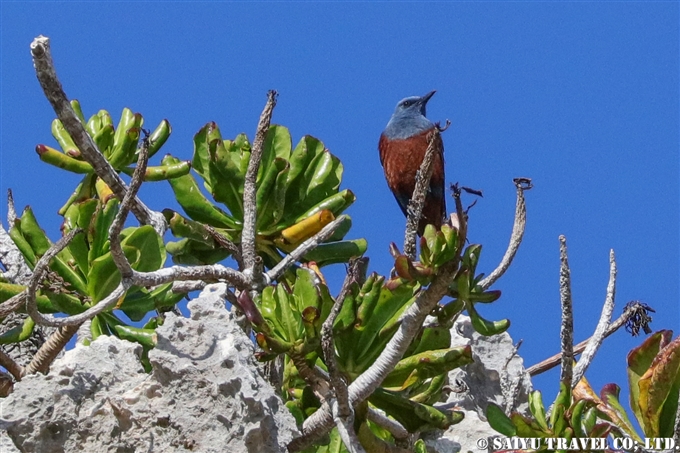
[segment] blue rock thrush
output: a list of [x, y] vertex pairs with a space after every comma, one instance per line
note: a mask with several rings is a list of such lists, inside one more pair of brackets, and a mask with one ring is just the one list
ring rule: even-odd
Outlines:
[[[437, 127], [426, 117], [426, 104], [436, 91], [433, 91], [421, 97], [409, 97], [400, 101], [380, 138], [379, 145], [380, 158], [388, 185], [403, 212], [407, 217], [407, 208], [414, 191], [416, 174], [421, 165], [428, 146], [428, 134]], [[426, 225], [431, 224], [440, 228], [446, 215], [444, 192], [444, 151], [441, 137], [437, 135], [432, 175], [422, 215], [418, 227], [418, 234], [422, 236]]]

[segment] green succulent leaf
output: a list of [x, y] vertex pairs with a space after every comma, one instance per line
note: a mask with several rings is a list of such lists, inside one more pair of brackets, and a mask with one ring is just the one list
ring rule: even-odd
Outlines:
[[[177, 200], [184, 210], [193, 220], [221, 228], [236, 228], [236, 223], [233, 218], [213, 204], [202, 194], [193, 176], [189, 174], [169, 180]], [[161, 161], [165, 165], [178, 163], [180, 161], [168, 155]]]
[[427, 351], [402, 359], [396, 366], [383, 382], [382, 386], [386, 388], [394, 387], [398, 387], [398, 390], [402, 390], [416, 382], [435, 377], [439, 375], [444, 374], [453, 369], [473, 362], [471, 348], [469, 346]]
[[113, 326], [118, 337], [125, 340], [138, 343], [147, 348], [152, 348], [156, 346], [157, 342], [157, 335], [154, 329], [149, 329], [123, 325], [117, 325]]
[[389, 391], [379, 387], [369, 398], [370, 402], [387, 413], [398, 421], [410, 432], [421, 431], [431, 429], [439, 429], [446, 430], [449, 426], [461, 422], [464, 416], [462, 413], [453, 411], [449, 412], [444, 412], [437, 409], [432, 406], [414, 402], [396, 392]]
[[540, 391], [533, 391], [529, 396], [529, 407], [531, 412], [535, 419], [537, 424], [543, 429], [547, 431], [549, 429], [548, 424], [546, 418], [545, 408], [542, 399], [542, 395]]
[[470, 303], [465, 305], [466, 307], [471, 319], [471, 323], [474, 329], [481, 335], [488, 336], [496, 335], [505, 332], [510, 326], [510, 319], [505, 319], [497, 321], [489, 321], [481, 317], [474, 307], [474, 303]]
[[368, 245], [366, 239], [357, 239], [353, 240], [341, 241], [321, 244], [311, 251], [304, 255], [303, 261], [308, 262], [316, 262], [319, 267], [339, 263], [346, 263], [352, 258], [363, 256], [367, 249]]
[[509, 437], [517, 436], [517, 430], [511, 419], [506, 415], [500, 407], [493, 403], [489, 403], [487, 407], [486, 416], [489, 424], [493, 429], [502, 434]]
[[0, 336], [0, 344], [7, 344], [16, 343], [24, 341], [29, 338], [32, 333], [35, 326], [33, 319], [29, 316], [23, 321], [22, 325], [12, 328], [4, 332]]

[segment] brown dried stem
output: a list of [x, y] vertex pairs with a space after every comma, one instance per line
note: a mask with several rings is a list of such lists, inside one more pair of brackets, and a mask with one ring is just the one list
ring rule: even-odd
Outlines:
[[8, 355], [0, 347], [0, 366], [4, 367], [14, 378], [15, 380], [19, 381], [24, 374], [24, 370], [22, 366], [18, 364], [15, 360]]
[[227, 250], [231, 253], [231, 255], [236, 262], [240, 271], [243, 271], [244, 267], [243, 258], [242, 258], [240, 249], [230, 240], [225, 236], [209, 225], [205, 224], [204, 227], [208, 232], [213, 239], [218, 245]]
[[[636, 317], [640, 312], [644, 312], [645, 310], [640, 303], [632, 303], [624, 309], [624, 312], [613, 322], [608, 327], [605, 334], [605, 338], [611, 335], [626, 324], [630, 319]], [[561, 360], [561, 354], [558, 353], [526, 369], [526, 371], [532, 376], [538, 375], [551, 369], [558, 365]], [[577, 344], [574, 348], [574, 355], [579, 354], [583, 352], [592, 337]]]
[[33, 374], [37, 372], [46, 373], [54, 360], [63, 349], [78, 330], [79, 326], [77, 323], [76, 325], [69, 325], [58, 328], [49, 338], [38, 351], [31, 361], [24, 369], [23, 376]]

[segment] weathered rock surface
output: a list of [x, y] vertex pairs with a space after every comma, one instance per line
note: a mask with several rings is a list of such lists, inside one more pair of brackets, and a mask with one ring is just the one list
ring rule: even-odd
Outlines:
[[262, 377], [254, 361], [252, 342], [235, 323], [226, 309], [215, 285], [207, 288], [201, 296], [189, 303], [190, 319], [169, 314], [164, 325], [157, 329], [158, 346], [148, 354], [154, 371], [145, 374], [138, 359], [142, 346], [112, 337], [101, 336], [88, 347], [78, 346], [55, 362], [49, 374], [29, 376], [16, 385], [13, 393], [3, 401], [4, 410], [0, 424], [22, 452], [199, 452], [281, 452], [294, 436], [298, 435], [294, 420], [272, 388]]
[[[78, 345], [54, 363], [49, 374], [29, 376], [15, 385], [14, 392], [1, 402], [0, 428], [7, 431], [14, 445], [4, 436], [0, 436], [0, 451], [5, 452], [164, 452], [283, 452], [288, 442], [298, 434], [294, 420], [268, 382], [264, 380], [253, 357], [254, 346], [224, 307], [219, 285], [212, 285], [188, 305], [192, 317], [187, 319], [169, 314], [164, 325], [157, 330], [158, 345], [149, 355], [153, 371], [146, 375], [140, 363], [141, 345], [102, 335], [89, 346]], [[452, 329], [452, 346], [471, 344], [475, 362], [449, 373], [450, 386], [455, 389], [441, 406], [465, 410], [465, 420], [446, 431], [429, 433], [426, 441], [430, 450], [442, 453], [482, 451], [477, 441], [497, 434], [487, 423], [484, 414], [490, 400], [505, 409], [514, 400], [515, 409], [526, 413], [531, 382], [508, 334], [484, 337], [474, 332], [468, 317], [461, 316]]]
[[452, 328], [452, 347], [470, 345], [472, 349], [474, 362], [449, 373], [450, 386], [455, 390], [450, 393], [443, 407], [456, 407], [465, 411], [465, 418], [461, 423], [454, 425], [444, 432], [434, 433], [428, 437], [427, 444], [439, 453], [473, 452], [486, 451], [486, 448], [479, 448], [478, 440], [500, 435], [486, 422], [485, 412], [489, 403], [493, 402], [505, 410], [507, 406], [512, 405], [512, 409], [524, 413], [528, 412], [528, 395], [532, 390], [530, 378], [524, 367], [522, 358], [515, 353], [513, 340], [508, 333], [487, 337], [478, 334], [472, 327], [469, 317], [461, 315]]

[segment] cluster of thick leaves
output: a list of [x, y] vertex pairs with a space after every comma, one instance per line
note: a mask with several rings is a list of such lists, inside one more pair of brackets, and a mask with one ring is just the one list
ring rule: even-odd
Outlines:
[[[339, 191], [343, 168], [338, 158], [329, 152], [318, 139], [306, 135], [293, 149], [290, 134], [285, 127], [272, 125], [266, 134], [257, 180], [256, 204], [257, 208], [257, 231], [256, 248], [268, 267], [272, 267], [282, 259], [280, 251], [287, 253], [327, 225], [355, 201], [355, 196], [349, 189]], [[214, 264], [230, 255], [208, 232], [203, 225], [208, 225], [234, 243], [239, 243], [243, 224], [243, 196], [245, 175], [250, 160], [251, 146], [246, 136], [242, 133], [233, 140], [224, 140], [217, 125], [212, 122], [205, 125], [194, 137], [193, 168], [203, 180], [203, 184], [214, 200], [227, 209], [222, 209], [202, 194], [194, 177], [190, 174], [170, 180], [175, 196], [188, 218], [172, 210], [163, 211], [174, 235], [183, 239], [168, 244], [167, 249], [177, 264]], [[304, 261], [315, 261], [319, 266], [347, 261], [354, 256], [360, 256], [366, 251], [366, 240], [342, 241], [351, 226], [349, 216], [329, 240], [304, 257]], [[169, 165], [176, 163], [176, 159], [167, 156], [163, 163]]]
[[[118, 125], [115, 129], [110, 114], [105, 110], [100, 110], [86, 121], [78, 101], [74, 100], [70, 103], [85, 129], [111, 166], [117, 171], [132, 175], [138, 155], [138, 146], [144, 121], [143, 116], [127, 108], [123, 109]], [[59, 211], [59, 215], [64, 215], [72, 203], [89, 199], [104, 191], [110, 192], [103, 182], [98, 179], [91, 165], [83, 159], [81, 152], [58, 118], [52, 122], [52, 135], [61, 147], [61, 151], [41, 144], [36, 147], [37, 152], [43, 161], [69, 171], [85, 175], [73, 194]], [[159, 181], [174, 178], [189, 173], [191, 166], [189, 161], [181, 161], [174, 159], [171, 164], [147, 167], [144, 178], [145, 181]], [[153, 157], [161, 148], [171, 134], [171, 128], [168, 120], [163, 120], [149, 136], [148, 157]]]
[[[262, 317], [250, 317], [257, 332], [256, 340], [264, 352], [260, 360], [269, 360], [280, 354], [286, 354], [283, 388], [287, 406], [300, 422], [320, 407], [320, 403], [299, 373], [291, 357], [302, 356], [309, 366], [327, 369], [321, 350], [320, 329], [334, 303], [327, 288], [312, 270], [304, 268], [298, 270], [293, 284], [285, 282], [267, 287], [254, 303]], [[450, 330], [445, 327], [427, 327], [414, 341], [401, 361], [369, 399], [370, 404], [381, 409], [404, 425], [411, 432], [433, 429], [444, 429], [464, 418], [460, 412], [438, 410], [431, 405], [439, 399], [448, 371], [472, 361], [470, 347], [450, 348]], [[334, 324], [334, 338], [338, 365], [342, 373], [350, 383], [374, 362], [399, 326], [399, 318], [414, 302], [421, 285], [398, 278], [388, 280], [374, 273], [367, 278], [363, 285], [353, 285]]]
[[598, 397], [584, 378], [572, 391], [563, 382], [548, 419], [539, 391], [530, 394], [530, 407], [532, 418], [514, 412], [509, 418], [496, 406], [490, 404], [487, 414], [489, 422], [494, 429], [506, 435], [532, 438], [539, 437], [550, 437], [572, 439], [606, 437], [610, 435], [617, 437], [630, 437], [642, 444], [644, 438], [669, 438], [673, 437], [680, 385], [680, 338], [671, 341], [673, 331], [663, 330], [653, 334], [639, 346], [630, 351], [627, 359], [631, 409], [643, 431], [643, 436], [637, 433], [619, 400], [620, 387], [615, 384], [606, 384]]
[[[109, 229], [118, 211], [119, 201], [113, 197], [110, 189], [94, 172], [91, 166], [82, 159], [81, 153], [59, 120], [53, 120], [52, 134], [61, 147], [62, 151], [40, 144], [36, 149], [42, 160], [63, 169], [85, 175], [70, 198], [58, 212], [63, 217], [62, 234], [66, 234], [76, 228], [83, 229], [50, 263], [50, 272], [38, 291], [37, 302], [39, 310], [43, 313], [79, 314], [101, 301], [113, 291], [122, 279], [110, 253]], [[129, 173], [135, 169], [128, 166], [135, 161], [143, 122], [142, 116], [124, 108], [118, 127], [114, 129], [109, 113], [102, 109], [85, 122], [79, 103], [73, 100], [71, 104], [88, 133], [109, 162], [116, 170]], [[151, 226], [125, 228], [120, 235], [122, 248], [133, 269], [140, 271], [154, 271], [163, 267], [166, 257], [164, 242]], [[142, 321], [152, 310], [166, 310], [171, 308], [184, 296], [172, 293], [170, 283], [153, 289], [131, 287], [115, 307], [134, 322]], [[31, 269], [53, 244], [37, 221], [29, 205], [10, 227], [9, 234]], [[136, 327], [121, 319], [112, 309], [94, 317], [91, 323], [91, 332], [94, 339], [103, 334], [110, 334], [142, 344], [147, 352], [155, 343], [154, 331], [158, 318], [152, 318], [142, 327]], [[157, 181], [188, 173], [190, 166], [189, 162], [181, 162], [176, 165], [149, 167], [145, 175], [146, 181]], [[33, 321], [29, 316], [22, 327], [5, 332], [0, 338], [0, 344], [21, 342], [29, 337], [34, 327]], [[150, 136], [149, 155], [156, 154], [171, 133], [170, 124], [165, 119]], [[24, 286], [0, 281], [0, 303], [25, 290]]]
[[[411, 432], [445, 429], [463, 419], [462, 412], [439, 410], [432, 405], [439, 400], [449, 371], [473, 361], [470, 347], [451, 348], [450, 328], [454, 318], [464, 310], [476, 316], [475, 327], [487, 334], [497, 333], [507, 328], [507, 320], [492, 322], [484, 320], [474, 311], [474, 303], [495, 301], [501, 294], [497, 291], [485, 291], [478, 285], [483, 275], [475, 275], [481, 247], [475, 244], [466, 248], [458, 259], [458, 231], [445, 225], [440, 232], [428, 225], [421, 242], [420, 262], [412, 262], [394, 247], [396, 277], [389, 279], [372, 273], [361, 285], [354, 283], [344, 300], [333, 327], [337, 363], [347, 382], [351, 383], [374, 363], [399, 327], [401, 317], [435, 276], [441, 266], [452, 260], [457, 260], [459, 268], [449, 293], [456, 299], [438, 307], [435, 313], [439, 322], [425, 327], [412, 342], [401, 360], [365, 403], [383, 410]], [[327, 369], [320, 346], [320, 330], [331, 309], [333, 301], [319, 274], [312, 269], [298, 269], [296, 278], [267, 287], [247, 314], [257, 332], [256, 338], [263, 351], [260, 360], [270, 360], [280, 354], [286, 355], [282, 390], [287, 399], [287, 406], [300, 422], [319, 408], [320, 403], [297, 369], [294, 358], [304, 357], [308, 367]], [[359, 424], [358, 435], [364, 445], [372, 445], [379, 441], [393, 441], [388, 432], [366, 420], [366, 411], [358, 409], [356, 415]], [[309, 451], [345, 451], [334, 430], [328, 444]]]
[[[113, 291], [121, 281], [121, 277], [111, 255], [108, 231], [118, 210], [118, 199], [110, 198], [105, 204], [99, 199], [90, 199], [71, 203], [65, 214], [62, 230], [65, 234], [76, 228], [84, 229], [50, 263], [51, 272], [41, 286], [36, 299], [39, 310], [43, 313], [79, 314], [101, 301]], [[151, 226], [125, 228], [120, 235], [122, 248], [133, 269], [146, 272], [160, 269], [165, 261], [165, 250], [162, 239]], [[170, 291], [171, 283], [151, 290], [139, 287], [131, 287], [116, 306], [132, 321], [140, 321], [152, 310], [163, 310], [171, 308], [182, 298], [182, 294], [174, 294]], [[30, 267], [34, 267], [38, 260], [53, 245], [38, 224], [29, 206], [11, 227], [9, 233]], [[112, 334], [125, 339], [140, 342], [146, 349], [154, 345], [155, 318], [141, 328], [129, 325], [111, 310], [98, 315], [92, 319], [91, 328], [93, 340], [103, 334]], [[0, 336], [0, 343], [15, 343], [28, 338], [34, 327], [33, 320], [28, 316], [22, 329], [11, 330]], [[25, 286], [0, 282], [0, 300], [4, 301], [24, 290]]]
[[[495, 335], [506, 331], [510, 325], [510, 321], [506, 319], [491, 321], [485, 319], [477, 312], [476, 303], [491, 303], [497, 300], [502, 293], [498, 290], [486, 290], [479, 285], [485, 274], [477, 274], [476, 271], [482, 247], [480, 244], [470, 244], [461, 255], [461, 263], [455, 279], [449, 288], [449, 296], [454, 299], [438, 308], [436, 314], [441, 325], [450, 326], [457, 315], [465, 310], [470, 317], [474, 329], [479, 333], [486, 336]], [[441, 267], [457, 255], [458, 242], [459, 238], [457, 229], [445, 224], [438, 230], [432, 225], [427, 226], [420, 240], [420, 262], [412, 262], [406, 255], [401, 254], [395, 244], [391, 244], [391, 251], [395, 261], [395, 272], [402, 278], [409, 281], [415, 281], [423, 285], [429, 284]]]

